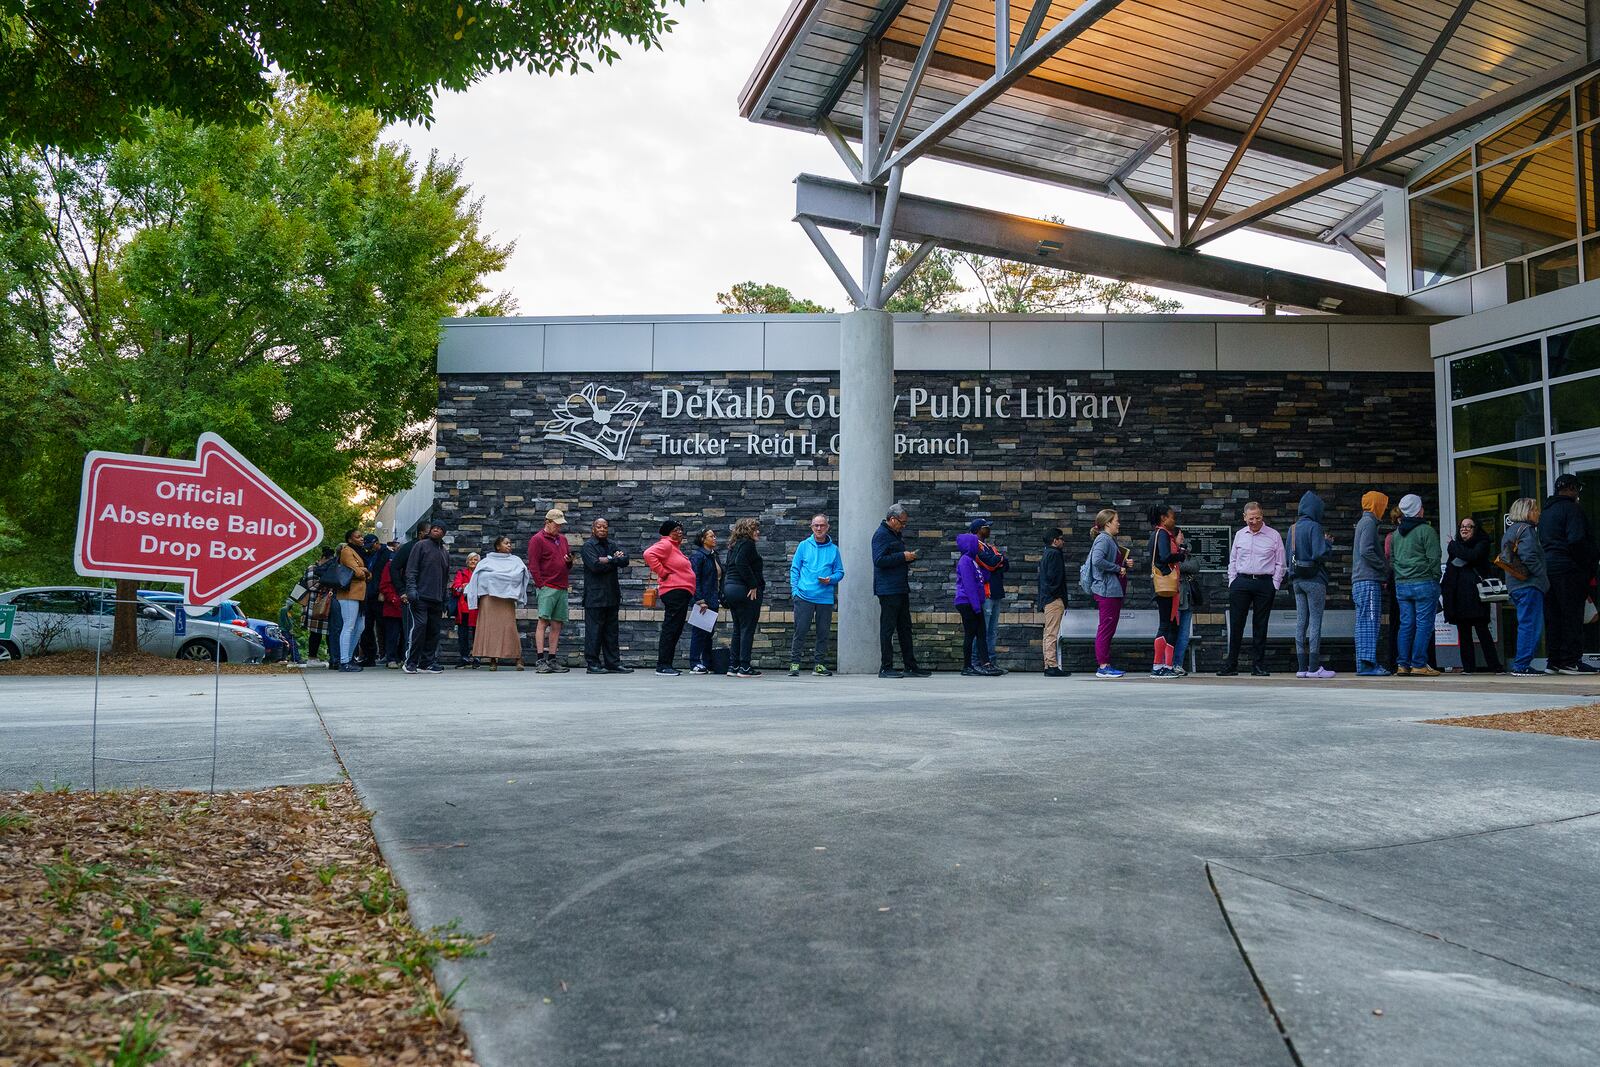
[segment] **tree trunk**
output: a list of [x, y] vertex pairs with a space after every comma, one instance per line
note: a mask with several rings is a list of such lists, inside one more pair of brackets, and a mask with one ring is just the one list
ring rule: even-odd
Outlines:
[[116, 583], [115, 594], [117, 601], [115, 607], [113, 637], [111, 654], [121, 656], [138, 653], [138, 613], [136, 599], [138, 583], [132, 580], [119, 579]]

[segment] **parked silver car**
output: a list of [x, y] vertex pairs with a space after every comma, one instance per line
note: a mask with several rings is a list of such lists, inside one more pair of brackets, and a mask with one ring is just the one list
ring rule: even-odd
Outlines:
[[[0, 605], [9, 604], [16, 608], [10, 638], [0, 638], [0, 660], [100, 647], [109, 651], [113, 632], [114, 594], [110, 589], [84, 587], [32, 587], [0, 593]], [[215, 659], [219, 640], [223, 662], [254, 663], [262, 661], [265, 649], [261, 637], [254, 630], [191, 617], [187, 619], [185, 636], [176, 636], [173, 609], [140, 597], [137, 609], [139, 649], [157, 656], [209, 661]]]

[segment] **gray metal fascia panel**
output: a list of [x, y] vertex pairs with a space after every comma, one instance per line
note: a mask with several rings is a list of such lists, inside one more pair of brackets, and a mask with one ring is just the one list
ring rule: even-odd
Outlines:
[[713, 322], [663, 322], [655, 325], [652, 369], [656, 371], [746, 371], [763, 369], [763, 323], [736, 321]]
[[1058, 370], [1098, 371], [1105, 369], [1104, 346], [1104, 322], [1051, 322], [991, 321], [990, 326], [990, 368], [997, 371]]
[[989, 337], [990, 324], [985, 321], [942, 321], [938, 322], [913, 320], [894, 322], [894, 365], [897, 370], [988, 370], [990, 366]]
[[840, 368], [840, 324], [836, 321], [814, 321], [769, 321], [765, 323], [764, 369], [770, 371], [817, 371], [838, 372]]
[[456, 321], [443, 326], [437, 351], [436, 370], [440, 374], [473, 373], [538, 373], [544, 370], [545, 326], [536, 324], [512, 324], [500, 321], [478, 324]]
[[1105, 328], [1105, 369], [1110, 370], [1146, 370], [1213, 371], [1217, 369], [1217, 333], [1215, 324], [1190, 322], [1160, 323], [1147, 321], [1136, 323], [1106, 323]]
[[1217, 369], [1221, 371], [1326, 371], [1330, 369], [1329, 323], [1325, 319], [1305, 317], [1300, 319], [1264, 316], [1236, 323], [1218, 322], [1217, 327]]
[[652, 370], [654, 325], [649, 322], [600, 322], [585, 324], [553, 324], [546, 327], [545, 352], [545, 370], [552, 372], [646, 372]]
[[1465, 350], [1559, 328], [1593, 318], [1600, 313], [1600, 279], [1562, 290], [1518, 301], [1477, 314], [1451, 320], [1434, 326], [1431, 332], [1431, 352], [1434, 357], [1441, 357]]
[[1338, 372], [1430, 372], [1431, 366], [1428, 345], [1429, 327], [1421, 324], [1351, 324], [1334, 322], [1329, 324], [1330, 370]]

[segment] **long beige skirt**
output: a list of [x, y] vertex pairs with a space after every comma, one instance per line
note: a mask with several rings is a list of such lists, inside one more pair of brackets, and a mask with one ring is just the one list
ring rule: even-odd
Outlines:
[[516, 602], [510, 599], [488, 596], [479, 598], [477, 621], [472, 651], [474, 657], [507, 660], [519, 660], [522, 654], [520, 637], [516, 624]]

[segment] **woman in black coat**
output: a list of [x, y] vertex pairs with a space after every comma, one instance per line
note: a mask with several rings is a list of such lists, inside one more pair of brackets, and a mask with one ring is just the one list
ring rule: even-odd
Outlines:
[[1472, 517], [1461, 519], [1457, 537], [1448, 543], [1445, 573], [1441, 586], [1445, 619], [1458, 627], [1462, 665], [1466, 673], [1477, 672], [1477, 661], [1473, 643], [1473, 636], [1483, 645], [1490, 673], [1504, 673], [1495, 642], [1489, 631], [1490, 609], [1478, 596], [1476, 584], [1490, 575], [1493, 556], [1493, 541], [1478, 526]]

